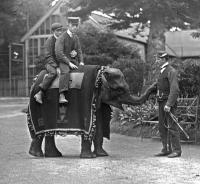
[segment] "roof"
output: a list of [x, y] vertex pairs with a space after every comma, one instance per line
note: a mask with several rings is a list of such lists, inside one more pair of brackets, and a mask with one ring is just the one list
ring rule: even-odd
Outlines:
[[118, 37], [123, 37], [127, 39], [133, 40], [141, 43], [146, 44], [148, 40], [149, 32], [150, 31], [149, 27], [145, 26], [144, 27], [142, 23], [135, 22], [137, 23], [131, 23], [130, 25], [131, 27], [126, 29], [120, 30], [116, 30], [114, 31], [115, 35], [120, 36]]
[[197, 30], [182, 30], [184, 31], [179, 31], [171, 32], [169, 31], [165, 33], [165, 49], [167, 53], [171, 56], [180, 57], [199, 57], [200, 55], [200, 39], [196, 38], [193, 38], [191, 34], [194, 32], [197, 32]]
[[22, 37], [20, 41], [23, 42], [31, 36], [42, 24], [53, 12], [57, 10], [64, 1], [65, 0], [61, 0], [57, 2], [44, 16], [40, 18], [38, 22]]
[[[141, 23], [136, 22], [130, 24], [130, 28], [119, 30], [114, 30], [114, 34], [119, 37], [122, 38], [139, 42], [145, 44], [146, 44], [148, 40], [149, 30], [150, 30], [149, 27]], [[120, 21], [116, 20], [110, 16], [99, 11], [93, 11], [89, 17], [89, 19], [93, 22], [95, 26], [97, 26], [101, 29], [108, 27], [111, 24], [115, 22], [119, 22]]]

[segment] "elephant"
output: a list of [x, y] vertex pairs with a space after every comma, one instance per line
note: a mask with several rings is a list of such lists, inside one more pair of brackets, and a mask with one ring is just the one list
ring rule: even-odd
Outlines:
[[[93, 158], [103, 156], [108, 156], [108, 154], [103, 147], [103, 137], [110, 139], [110, 130], [111, 110], [112, 112], [111, 106], [124, 110], [122, 104], [133, 105], [140, 105], [146, 101], [151, 93], [155, 92], [156, 88], [155, 83], [148, 88], [141, 96], [137, 96], [131, 95], [128, 85], [123, 74], [119, 69], [107, 67], [102, 67], [95, 65], [85, 65], [83, 66], [79, 66], [78, 70], [70, 73], [71, 79], [71, 86], [69, 92], [74, 91], [69, 98], [69, 103], [68, 105], [62, 106], [58, 105], [58, 100], [49, 102], [49, 99], [58, 99], [58, 84], [59, 77], [57, 77], [51, 86], [47, 91], [42, 105], [38, 104], [34, 101], [34, 96], [39, 90], [39, 85], [47, 72], [45, 70], [41, 71], [37, 77], [31, 88], [31, 92], [27, 116], [28, 126], [32, 140], [29, 151], [32, 156], [41, 157], [61, 157], [62, 153], [56, 148], [54, 135], [59, 134], [68, 134], [68, 133], [81, 135], [81, 149], [80, 158]], [[75, 126], [77, 120], [75, 116], [80, 119], [81, 114], [88, 115], [92, 111], [87, 111], [91, 104], [91, 107], [95, 106], [93, 110], [94, 113], [93, 130], [90, 126], [90, 133], [80, 128], [81, 129], [74, 128], [72, 131], [70, 128], [62, 129], [65, 126]], [[93, 97], [89, 98], [86, 96], [80, 96], [73, 98], [73, 94], [80, 92], [81, 85], [86, 90], [92, 91]], [[78, 105], [74, 111], [76, 115], [73, 115], [66, 112], [72, 110], [72, 106], [77, 103]], [[82, 128], [83, 123], [85, 127], [89, 127], [83, 118], [80, 123]], [[86, 105], [80, 113], [76, 109], [82, 105]], [[42, 142], [45, 137], [44, 154], [42, 150]], [[65, 123], [61, 122], [61, 120], [57, 121], [58, 118], [58, 114]], [[71, 121], [66, 121], [67, 116], [71, 116]], [[94, 151], [91, 150], [92, 142], [94, 145]], [[42, 127], [42, 131], [37, 129], [37, 126]], [[39, 114], [42, 115], [38, 118], [33, 118]], [[50, 128], [46, 125], [51, 122]], [[80, 81], [84, 81], [84, 86]], [[58, 122], [54, 127], [55, 121]], [[45, 131], [43, 128], [48, 127]], [[77, 87], [80, 89], [72, 89]], [[54, 107], [58, 107], [59, 111], [58, 110]], [[62, 128], [57, 128], [62, 125]], [[88, 91], [87, 95], [91, 93]], [[74, 103], [70, 103], [71, 100]], [[40, 118], [44, 118], [44, 121]]]

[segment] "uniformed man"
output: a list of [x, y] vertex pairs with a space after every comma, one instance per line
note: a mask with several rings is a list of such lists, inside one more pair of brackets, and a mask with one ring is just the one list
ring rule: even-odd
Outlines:
[[157, 87], [157, 98], [159, 109], [159, 131], [163, 147], [160, 153], [159, 153], [154, 156], [167, 156], [170, 158], [176, 157], [180, 157], [182, 152], [181, 150], [180, 139], [180, 134], [177, 126], [173, 121], [168, 112], [172, 112], [174, 114], [176, 108], [178, 95], [179, 95], [179, 89], [177, 71], [170, 65], [169, 60], [168, 61], [169, 57], [167, 54], [168, 53], [164, 53], [159, 56], [160, 60], [159, 62], [161, 66], [160, 70], [160, 74], [158, 78]]

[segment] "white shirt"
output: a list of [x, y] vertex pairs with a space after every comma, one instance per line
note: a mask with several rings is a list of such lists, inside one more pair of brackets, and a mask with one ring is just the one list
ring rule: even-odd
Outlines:
[[163, 73], [164, 69], [165, 71], [166, 66], [170, 65], [169, 64], [169, 62], [164, 63], [161, 67], [161, 71], [159, 72]]
[[67, 32], [70, 37], [72, 37], [73, 36], [71, 31], [68, 29]]
[[55, 32], [53, 36], [57, 39], [58, 38], [55, 34]]

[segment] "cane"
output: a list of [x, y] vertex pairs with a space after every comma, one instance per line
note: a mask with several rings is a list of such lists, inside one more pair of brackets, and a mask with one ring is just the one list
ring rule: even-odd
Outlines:
[[189, 140], [189, 136], [186, 132], [181, 126], [178, 121], [178, 119], [175, 115], [170, 112], [169, 113], [169, 114], [172, 119], [177, 125], [179, 128], [183, 133], [188, 140]]

